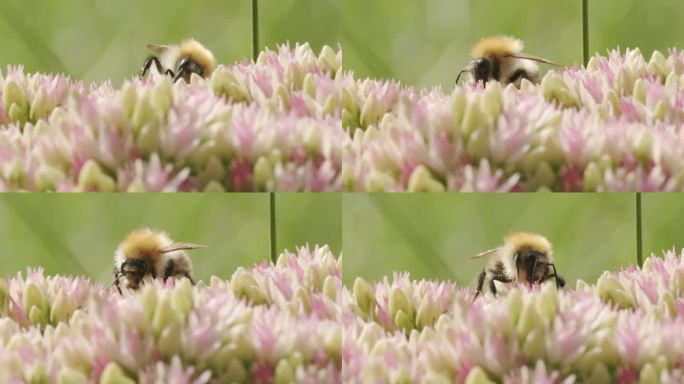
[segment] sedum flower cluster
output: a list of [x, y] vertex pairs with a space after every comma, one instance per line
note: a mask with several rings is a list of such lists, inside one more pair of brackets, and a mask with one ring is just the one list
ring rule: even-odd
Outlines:
[[148, 281], [140, 291], [119, 291], [80, 277], [44, 276], [42, 270], [29, 270], [25, 278], [21, 275], [0, 281], [0, 383], [25, 382], [59, 384], [93, 382], [110, 384], [121, 383], [341, 383], [342, 349], [341, 309], [339, 302], [342, 292], [339, 260], [325, 246], [282, 253], [276, 263], [263, 263], [250, 268], [239, 268], [229, 281], [213, 276], [208, 284], [200, 283], [193, 287], [188, 280]]
[[352, 191], [684, 191], [684, 77], [684, 51], [671, 50], [667, 56], [656, 50], [648, 60], [637, 49], [624, 52], [613, 51], [606, 57], [597, 55], [591, 59], [586, 68], [572, 67], [547, 72], [538, 86], [524, 80], [519, 90], [511, 85], [504, 88], [498, 83], [457, 86], [447, 95], [440, 90], [419, 90], [391, 81], [366, 79], [357, 81], [350, 72], [342, 76], [342, 123], [349, 135], [343, 146], [343, 189]]
[[576, 287], [558, 291], [552, 282], [532, 288], [518, 287], [503, 296], [494, 297], [489, 294], [474, 300], [474, 291], [443, 281], [412, 281], [403, 273], [371, 284], [358, 277], [351, 291], [345, 291], [342, 298], [343, 354], [343, 381], [351, 383], [589, 383], [680, 383], [684, 380], [684, 256], [669, 250], [662, 258], [651, 257], [642, 268], [630, 267], [617, 272], [604, 272], [595, 286], [579, 281]]
[[24, 74], [22, 68], [10, 68], [0, 76], [0, 191], [339, 191], [341, 187], [341, 142], [345, 135], [340, 125], [341, 113], [339, 91], [342, 53], [325, 46], [317, 57], [307, 43], [293, 47], [281, 46], [276, 51], [264, 50], [255, 62], [244, 61], [230, 66], [219, 66], [207, 80], [194, 75], [189, 85], [182, 81], [173, 84], [169, 77], [154, 74], [146, 79], [132, 78], [116, 90], [109, 84], [86, 84], [72, 80], [62, 75]]

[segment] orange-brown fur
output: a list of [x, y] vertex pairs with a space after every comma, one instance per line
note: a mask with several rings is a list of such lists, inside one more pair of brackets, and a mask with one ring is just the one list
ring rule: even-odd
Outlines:
[[193, 39], [185, 39], [180, 44], [180, 53], [179, 58], [188, 57], [196, 61], [205, 70], [205, 77], [210, 75], [214, 70], [216, 63], [213, 53], [200, 43]]
[[503, 57], [512, 54], [522, 52], [524, 45], [522, 41], [508, 36], [495, 36], [481, 39], [473, 48], [471, 52], [471, 58], [490, 57]]
[[127, 258], [134, 259], [146, 259], [154, 263], [161, 257], [161, 249], [166, 245], [162, 236], [155, 232], [149, 229], [141, 229], [132, 232], [120, 246], [122, 252]]

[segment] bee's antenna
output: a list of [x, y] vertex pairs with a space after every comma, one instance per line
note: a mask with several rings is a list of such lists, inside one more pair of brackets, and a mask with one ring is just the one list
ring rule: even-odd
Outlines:
[[470, 70], [466, 69], [464, 69], [460, 71], [455, 82], [455, 84], [458, 84], [459, 81], [461, 76], [464, 72], [468, 72]]
[[551, 263], [547, 264], [553, 268], [553, 274], [556, 285], [557, 290], [560, 286], [559, 282], [559, 278], [556, 271], [555, 264]]

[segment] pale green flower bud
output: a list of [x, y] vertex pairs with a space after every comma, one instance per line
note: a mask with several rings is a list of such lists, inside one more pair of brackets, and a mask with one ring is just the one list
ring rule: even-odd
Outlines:
[[542, 329], [538, 328], [529, 333], [525, 338], [522, 350], [525, 356], [531, 361], [539, 360], [543, 358], [545, 353], [545, 335]]
[[132, 118], [137, 102], [137, 95], [136, 88], [130, 83], [126, 83], [123, 87], [121, 91], [121, 98], [122, 108], [125, 114], [128, 118]]
[[501, 87], [499, 82], [493, 81], [495, 82], [488, 82], [486, 89], [480, 101], [483, 112], [488, 115], [491, 120], [496, 121], [501, 113], [503, 106], [503, 97]]
[[485, 126], [472, 133], [469, 137], [468, 141], [466, 145], [466, 153], [473, 158], [478, 158], [482, 159], [487, 158], [490, 153], [489, 134], [489, 128]]
[[362, 277], [357, 277], [354, 282], [353, 287], [353, 294], [357, 304], [364, 314], [366, 314], [374, 307], [375, 301], [375, 296], [371, 286]]
[[24, 111], [28, 110], [28, 100], [23, 88], [13, 81], [8, 81], [4, 84], [3, 91], [3, 102], [6, 108], [10, 107], [14, 104]]
[[172, 305], [174, 309], [179, 316], [183, 318], [187, 317], [190, 312], [194, 306], [194, 302], [193, 289], [191, 284], [188, 279], [182, 279], [177, 282], [172, 293]]
[[143, 153], [150, 154], [155, 153], [159, 151], [160, 143], [160, 127], [156, 124], [147, 124], [140, 129], [136, 138], [136, 143], [139, 148]]
[[135, 384], [134, 380], [126, 376], [123, 371], [115, 361], [111, 361], [104, 369], [100, 378], [100, 384]]
[[45, 314], [48, 310], [48, 303], [42, 291], [38, 287], [34, 282], [30, 282], [25, 285], [23, 295], [23, 302], [25, 310], [29, 310], [33, 307], [37, 307]]
[[48, 116], [55, 106], [53, 102], [43, 89], [39, 89], [36, 95], [31, 104], [30, 111], [30, 115], [31, 121], [35, 122]]
[[32, 325], [44, 325], [48, 323], [48, 317], [46, 311], [38, 307], [35, 306], [30, 308], [29, 315], [29, 319]]
[[352, 95], [351, 91], [346, 88], [343, 88], [340, 93], [341, 93], [342, 108], [346, 111], [353, 115], [359, 115], [359, 107], [356, 101], [356, 98]]
[[9, 118], [13, 121], [18, 123], [23, 124], [28, 121], [28, 115], [25, 109], [21, 108], [18, 104], [13, 104], [9, 107], [8, 114]]
[[659, 76], [663, 79], [667, 77], [672, 70], [667, 62], [667, 60], [661, 52], [656, 50], [653, 53], [649, 61], [648, 66], [648, 72], [653, 74], [657, 74]]
[[361, 108], [360, 121], [361, 127], [365, 128], [371, 125], [377, 125], [383, 116], [385, 112], [385, 107], [382, 101], [371, 96], [368, 96], [366, 100], [362, 109]]
[[[455, 124], [454, 127], [457, 127], [461, 125], [464, 118], [465, 113], [468, 103], [465, 92], [462, 88], [456, 87], [453, 92], [451, 97], [452, 105], [453, 116]], [[455, 131], [453, 132], [447, 132], [453, 137], [458, 133]]]
[[308, 72], [304, 78], [303, 87], [303, 92], [312, 98], [315, 98], [316, 94], [316, 87], [314, 78], [312, 74]]
[[79, 173], [78, 182], [78, 186], [81, 191], [94, 189], [101, 192], [112, 192], [116, 190], [116, 184], [114, 180], [103, 172], [99, 164], [94, 159], [89, 159], [83, 166]]
[[273, 177], [273, 166], [266, 157], [262, 156], [257, 159], [257, 160], [254, 166], [254, 181], [257, 187], [261, 188], [263, 190], [267, 189], [268, 183]]
[[132, 125], [134, 133], [138, 133], [143, 127], [149, 124], [153, 124], [156, 125], [158, 111], [154, 109], [151, 102], [149, 94], [143, 93], [137, 100], [134, 108], [133, 113], [131, 120]]
[[390, 298], [389, 302], [390, 306], [390, 312], [393, 317], [395, 317], [399, 311], [403, 311], [406, 315], [410, 322], [414, 316], [414, 308], [409, 297], [401, 288], [397, 287], [393, 287], [390, 293]]
[[566, 82], [558, 75], [554, 73], [546, 76], [542, 79], [541, 87], [543, 95], [547, 100], [554, 100], [556, 101], [565, 107], [579, 107], [580, 103], [578, 97], [574, 92], [570, 90]]
[[72, 309], [64, 292], [60, 291], [57, 295], [50, 310], [50, 324], [56, 324], [62, 321], [66, 321], [67, 320]]
[[57, 378], [57, 384], [79, 384], [87, 382], [88, 378], [84, 374], [77, 370], [72, 368], [66, 367], [62, 367], [59, 372]]
[[656, 119], [663, 120], [670, 109], [667, 103], [663, 100], [659, 100], [656, 104], [656, 105], [653, 111], [653, 115]]
[[334, 301], [336, 300], [337, 291], [335, 283], [335, 278], [330, 275], [325, 278], [323, 285], [323, 294], [331, 300]]
[[150, 321], [153, 319], [158, 301], [157, 296], [157, 292], [155, 288], [151, 285], [144, 285], [141, 295], [142, 307], [144, 309], [147, 320]]
[[602, 186], [602, 180], [601, 171], [598, 166], [594, 162], [590, 162], [585, 169], [583, 175], [583, 191], [595, 191], [599, 190]]
[[640, 78], [635, 81], [632, 93], [633, 94], [633, 98], [638, 101], [642, 104], [646, 104], [646, 88], [645, 83], [643, 79]]
[[175, 322], [175, 315], [171, 301], [168, 295], [162, 295], [159, 299], [152, 321], [152, 326], [154, 330], [156, 335], [160, 335], [164, 329], [171, 325]]
[[323, 342], [323, 346], [326, 354], [332, 359], [336, 361], [341, 361], [342, 351], [342, 331], [341, 327], [333, 327], [325, 336]]
[[180, 352], [182, 348], [181, 341], [181, 332], [180, 328], [177, 324], [173, 324], [173, 325], [165, 327], [161, 332], [157, 343], [159, 350], [164, 356], [168, 358], [172, 357]]
[[275, 370], [275, 384], [288, 384], [294, 382], [294, 371], [287, 360], [281, 359], [278, 363]]
[[338, 60], [338, 56], [332, 48], [326, 45], [324, 45], [318, 58], [317, 62], [320, 67], [325, 69], [329, 69], [335, 72], [341, 67], [341, 60]]
[[432, 325], [442, 312], [442, 309], [438, 303], [430, 299], [426, 298], [421, 301], [416, 316], [416, 325], [419, 330]]
[[305, 132], [304, 139], [304, 143], [303, 141], [305, 151], [310, 155], [314, 156], [322, 152], [322, 143], [323, 139], [322, 134], [322, 129], [319, 125], [315, 124], [311, 124]]
[[[422, 378], [421, 384], [449, 384], [453, 383], [453, 381], [446, 377], [440, 374], [430, 371]], [[472, 382], [475, 383], [481, 383], [479, 382]]]
[[390, 187], [396, 183], [394, 179], [389, 175], [384, 172], [379, 171], [375, 169], [372, 169], [369, 174], [366, 180], [366, 184], [365, 188], [366, 192], [383, 192], [387, 191]]
[[225, 192], [225, 188], [218, 182], [215, 180], [210, 180], [206, 185], [203, 191], [204, 192], [214, 193], [215, 192]]
[[228, 365], [228, 369], [226, 375], [231, 381], [236, 382], [245, 382], [249, 376], [247, 371], [242, 363], [237, 358], [233, 358]]
[[546, 186], [546, 187], [550, 186], [555, 185], [556, 179], [555, 174], [550, 165], [546, 162], [539, 162], [534, 172], [533, 181], [535, 189]]
[[535, 329], [542, 326], [541, 317], [536, 308], [536, 305], [531, 301], [524, 303], [517, 326], [519, 338], [523, 340], [527, 337], [527, 335]]
[[489, 380], [489, 378], [483, 369], [477, 366], [471, 370], [465, 380], [465, 384], [493, 384], [493, 382]]
[[485, 119], [481, 110], [479, 101], [477, 97], [473, 96], [471, 100], [465, 100], [467, 101], [461, 124], [462, 128], [461, 128], [464, 139], [468, 139], [472, 133], [476, 131], [480, 127], [485, 125], [484, 121]]
[[596, 384], [600, 384], [612, 382], [614, 381], [611, 376], [610, 372], [605, 365], [599, 362], [598, 364], [594, 364], [590, 374], [585, 382], [585, 383]]
[[656, 384], [660, 383], [657, 373], [652, 364], [646, 363], [642, 368], [639, 377], [639, 384]]
[[408, 192], [444, 192], [445, 186], [441, 183], [433, 178], [429, 170], [423, 165], [418, 165], [413, 171], [409, 179], [408, 186]]
[[169, 112], [173, 103], [173, 92], [171, 78], [165, 75], [161, 80], [159, 80], [151, 92], [151, 105], [158, 113], [165, 114]]
[[652, 158], [653, 154], [653, 138], [650, 132], [645, 130], [641, 130], [638, 134], [633, 145], [634, 153], [638, 160], [646, 161]]
[[36, 188], [40, 191], [55, 191], [57, 187], [66, 177], [63, 171], [60, 169], [47, 164], [41, 164], [38, 169], [36, 173]]
[[506, 297], [509, 316], [513, 324], [517, 324], [524, 304], [522, 294], [519, 289], [515, 288], [510, 290]]

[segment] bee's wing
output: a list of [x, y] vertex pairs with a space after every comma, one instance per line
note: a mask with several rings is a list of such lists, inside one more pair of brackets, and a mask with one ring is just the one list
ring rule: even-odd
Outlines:
[[561, 67], [561, 65], [547, 59], [523, 53], [514, 53], [507, 56], [510, 57], [535, 61], [554, 66]]
[[155, 44], [148, 44], [147, 47], [153, 52], [157, 54], [160, 54], [169, 49], [169, 46], [165, 45]]
[[161, 253], [166, 253], [178, 250], [185, 250], [201, 248], [206, 248], [207, 246], [205, 245], [189, 243], [174, 243], [172, 244], [167, 246], [161, 249]]
[[500, 252], [501, 248], [496, 248], [494, 249], [488, 250], [478, 254], [470, 257], [470, 259], [475, 259], [480, 258], [491, 257], [498, 254]]

